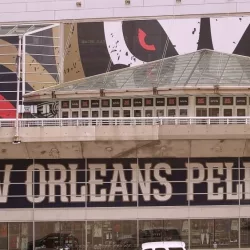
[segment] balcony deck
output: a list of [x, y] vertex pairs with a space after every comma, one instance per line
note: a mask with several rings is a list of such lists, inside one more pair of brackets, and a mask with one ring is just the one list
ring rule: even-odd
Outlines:
[[[69, 118], [65, 119], [61, 118], [55, 119], [19, 119], [18, 121], [10, 119], [4, 119], [0, 120], [0, 159], [6, 159], [33, 158], [37, 159], [66, 158], [103, 158], [166, 157], [239, 157], [250, 156], [250, 117], [176, 117], [168, 118], [150, 117], [136, 118], [133, 117], [129, 118]], [[12, 143], [16, 132], [16, 124], [18, 124], [18, 134], [21, 143], [16, 145]]]

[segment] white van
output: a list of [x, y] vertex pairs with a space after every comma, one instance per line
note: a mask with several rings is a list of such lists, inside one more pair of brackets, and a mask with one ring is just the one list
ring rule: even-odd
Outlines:
[[186, 250], [185, 245], [185, 243], [180, 241], [163, 241], [161, 242], [155, 242], [143, 243], [142, 246], [142, 250]]

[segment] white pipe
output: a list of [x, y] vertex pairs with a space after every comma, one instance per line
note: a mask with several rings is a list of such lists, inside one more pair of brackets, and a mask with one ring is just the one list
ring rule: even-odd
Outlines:
[[16, 129], [15, 133], [15, 137], [18, 137], [19, 135], [19, 126], [18, 122], [19, 118], [19, 109], [20, 93], [20, 84], [21, 68], [21, 62], [22, 42], [22, 38], [23, 37], [19, 36], [19, 40], [18, 57], [17, 74], [17, 91], [16, 108], [16, 121], [15, 125]]

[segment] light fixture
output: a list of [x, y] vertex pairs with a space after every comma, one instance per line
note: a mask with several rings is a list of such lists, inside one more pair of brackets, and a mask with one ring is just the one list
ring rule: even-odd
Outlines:
[[52, 99], [55, 99], [56, 97], [55, 91], [52, 91]]
[[131, 1], [129, 0], [125, 0], [125, 5], [130, 5], [131, 3]]
[[153, 87], [153, 95], [157, 95], [158, 93], [157, 87]]
[[82, 5], [80, 1], [77, 1], [76, 4], [77, 7], [81, 7]]
[[105, 96], [104, 89], [100, 89], [100, 97], [104, 97]]
[[12, 143], [12, 144], [16, 145], [21, 143], [21, 141], [19, 137], [20, 136], [14, 136]]

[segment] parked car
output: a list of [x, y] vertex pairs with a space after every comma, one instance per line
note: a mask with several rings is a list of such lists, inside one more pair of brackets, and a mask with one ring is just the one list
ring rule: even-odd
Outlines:
[[[78, 239], [71, 234], [65, 233], [51, 233], [53, 234], [49, 234], [42, 238], [37, 240], [35, 240], [35, 249], [47, 249], [68, 250], [79, 250], [79, 243]], [[26, 250], [33, 250], [33, 242], [29, 242], [28, 245], [28, 249]]]

